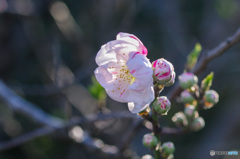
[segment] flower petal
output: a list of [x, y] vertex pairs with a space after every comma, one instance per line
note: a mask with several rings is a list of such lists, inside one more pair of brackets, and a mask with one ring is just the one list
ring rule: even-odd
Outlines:
[[146, 56], [148, 53], [147, 49], [143, 44], [135, 35], [127, 33], [124, 33], [120, 32], [119, 34], [118, 32], [117, 39], [118, 40], [123, 40], [128, 41], [128, 42], [133, 44], [134, 45], [138, 46], [141, 50], [140, 53]]
[[[146, 86], [142, 87], [144, 89], [138, 90], [137, 91], [138, 87], [135, 89], [128, 89], [126, 90], [124, 95], [123, 98], [124, 98], [129, 102], [133, 102], [140, 107], [140, 106], [143, 107], [147, 104], [151, 103], [154, 99], [154, 91], [153, 86], [149, 86], [147, 87]], [[139, 86], [140, 88], [141, 86], [141, 85]]]
[[116, 57], [116, 53], [112, 51], [108, 51], [106, 48], [106, 45], [103, 45], [97, 54], [96, 58], [95, 59], [96, 62], [98, 66], [104, 65], [110, 62], [115, 62], [117, 61]]
[[152, 76], [153, 72], [151, 63], [150, 63], [149, 59], [142, 55], [137, 52], [135, 53], [130, 53], [129, 55], [129, 59], [126, 64], [130, 72], [136, 79], [149, 83], [153, 83], [153, 80]]
[[138, 105], [132, 102], [128, 102], [128, 106], [129, 110], [133, 113], [138, 113], [142, 111], [148, 107], [149, 105], [150, 104], [143, 105], [145, 106]]
[[106, 68], [102, 67], [97, 67], [99, 68], [96, 68], [94, 72], [95, 74], [95, 76], [97, 80], [100, 84], [101, 85], [106, 89], [109, 85], [109, 80], [110, 82], [113, 78], [111, 73], [109, 73], [109, 72]]

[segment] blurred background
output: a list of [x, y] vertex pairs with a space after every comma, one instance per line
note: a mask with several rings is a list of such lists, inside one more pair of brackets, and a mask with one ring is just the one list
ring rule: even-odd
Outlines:
[[[127, 105], [116, 102], [108, 98], [105, 102], [104, 92], [101, 98], [92, 87], [98, 87], [92, 76], [96, 66], [95, 57], [102, 44], [115, 39], [117, 32], [126, 32], [134, 34], [142, 41], [149, 51], [148, 57], [151, 61], [162, 57], [173, 63], [177, 76], [182, 73], [187, 56], [197, 42], [203, 46], [203, 54], [212, 49], [231, 35], [240, 27], [240, 0], [234, 0], [111, 0], [65, 0], [61, 1], [47, 0], [0, 0], [0, 79], [19, 96], [35, 105], [46, 113], [66, 121], [74, 117], [86, 118], [93, 114], [123, 111], [127, 110]], [[108, 120], [93, 122], [83, 122], [78, 126], [41, 135], [15, 147], [0, 151], [0, 159], [79, 159], [114, 158], [105, 154], [116, 152], [123, 141], [128, 140], [127, 133], [134, 127], [135, 131], [127, 145], [121, 153], [120, 158], [139, 158], [150, 151], [142, 146], [142, 136], [150, 131], [130, 118], [112, 118]], [[200, 111], [200, 115], [205, 119], [206, 125], [204, 129], [198, 132], [184, 135], [170, 136], [163, 136], [162, 141], [173, 141], [176, 147], [175, 158], [180, 159], [224, 158], [224, 156], [209, 157], [210, 150], [221, 151], [240, 150], [240, 62], [240, 42], [223, 55], [213, 60], [199, 77], [199, 82], [213, 70], [215, 74], [212, 88], [220, 94], [220, 102], [210, 110]], [[0, 102], [0, 147], [6, 142], [43, 127], [43, 125], [33, 120], [27, 115], [13, 109], [3, 98]], [[174, 113], [183, 109], [183, 105], [175, 103], [167, 116], [160, 119], [162, 126], [175, 126], [170, 120]], [[75, 138], [84, 133], [96, 143], [90, 146]], [[172, 90], [170, 86], [163, 91], [161, 95], [169, 95]], [[101, 147], [105, 143], [103, 155], [94, 146]]]

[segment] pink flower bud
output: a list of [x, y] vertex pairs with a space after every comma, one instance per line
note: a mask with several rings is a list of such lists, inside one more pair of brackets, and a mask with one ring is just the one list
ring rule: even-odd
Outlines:
[[171, 79], [171, 80], [164, 85], [168, 87], [174, 84], [175, 82], [175, 77], [176, 75], [174, 71]]
[[175, 147], [173, 143], [171, 142], [166, 142], [162, 144], [162, 155], [164, 156], [168, 156], [174, 153], [175, 149]]
[[184, 73], [181, 75], [179, 77], [180, 86], [184, 89], [186, 89], [190, 88], [195, 84], [199, 81], [198, 80], [197, 76], [196, 76], [193, 74], [189, 72], [185, 72], [187, 73]]
[[184, 103], [192, 103], [195, 99], [191, 94], [191, 93], [185, 90], [182, 92], [181, 93], [180, 97], [181, 95], [181, 101]]
[[195, 106], [191, 105], [190, 105], [186, 107], [185, 106], [184, 113], [188, 118], [193, 118], [195, 114]]
[[154, 80], [158, 83], [162, 85], [163, 85], [167, 84], [171, 79], [173, 83], [174, 81], [174, 77], [175, 79], [174, 72], [174, 68], [172, 64], [168, 61], [163, 58], [156, 60], [152, 63], [153, 71]]
[[217, 92], [213, 90], [207, 90], [204, 95], [204, 100], [207, 102], [214, 104], [218, 103], [219, 99], [219, 96]]
[[194, 131], [198, 131], [202, 129], [205, 125], [204, 119], [202, 117], [199, 117], [195, 118], [191, 124], [191, 129]]
[[167, 115], [167, 113], [170, 109], [171, 108], [171, 104], [167, 97], [165, 96], [160, 96], [162, 97], [157, 97], [154, 101], [152, 105], [153, 105], [153, 108], [156, 113], [160, 115]]
[[148, 148], [154, 149], [157, 145], [158, 144], [158, 140], [157, 140], [156, 136], [152, 135], [154, 134], [147, 133], [149, 134], [145, 134], [143, 137], [143, 141], [142, 141], [144, 146]]

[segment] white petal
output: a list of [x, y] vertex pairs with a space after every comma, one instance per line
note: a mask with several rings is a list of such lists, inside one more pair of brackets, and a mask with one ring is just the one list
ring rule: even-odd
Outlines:
[[142, 88], [145, 88], [141, 90], [137, 90], [139, 88], [136, 88], [136, 90], [130, 89], [127, 89], [125, 92], [123, 97], [128, 101], [130, 102], [134, 102], [137, 105], [142, 107], [146, 105], [147, 104], [151, 103], [154, 99], [154, 91], [153, 86], [146, 86]]
[[117, 92], [112, 92], [112, 90], [106, 90], [106, 93], [114, 100], [120, 102], [125, 103], [129, 102], [127, 99], [119, 95], [121, 94]]
[[134, 52], [138, 52], [142, 50], [138, 47], [126, 41], [120, 40], [113, 40], [102, 46], [100, 50], [98, 51], [95, 62], [100, 66], [107, 64], [109, 62], [125, 61], [127, 61], [129, 57], [129, 53]]
[[129, 71], [136, 79], [140, 80], [145, 83], [149, 83], [153, 82], [152, 74], [153, 74], [152, 66], [149, 60], [144, 56], [143, 55], [136, 52], [137, 53], [130, 53], [129, 56], [129, 60], [127, 62], [127, 66], [129, 70]]
[[95, 74], [95, 76], [97, 80], [100, 84], [101, 85], [106, 89], [107, 86], [108, 88], [109, 82], [110, 81], [113, 79], [112, 74], [110, 74], [108, 70], [106, 68], [102, 67], [97, 67], [99, 68], [96, 68], [94, 72]]
[[128, 106], [129, 110], [133, 113], [138, 113], [142, 111], [148, 107], [149, 105], [150, 104], [143, 105], [145, 106], [138, 105], [132, 102], [128, 102]]
[[106, 45], [103, 45], [97, 54], [97, 55], [95, 59], [96, 62], [98, 66], [101, 66], [106, 64], [110, 62], [117, 62], [116, 55], [116, 53], [112, 51], [106, 50]]

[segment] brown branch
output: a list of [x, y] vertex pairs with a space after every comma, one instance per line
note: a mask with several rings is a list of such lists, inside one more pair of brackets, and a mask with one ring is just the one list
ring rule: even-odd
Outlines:
[[[198, 75], [207, 67], [208, 63], [214, 59], [215, 58], [225, 53], [233, 46], [239, 42], [240, 42], [240, 28], [238, 28], [238, 29], [232, 36], [228, 37], [225, 41], [221, 43], [216, 47], [208, 52], [207, 53], [207, 54], [202, 60], [198, 61], [195, 67], [190, 71], [192, 72], [197, 75]], [[175, 84], [175, 85], [170, 92], [169, 98], [172, 102], [176, 96], [177, 97], [180, 94], [182, 90], [179, 85], [179, 82]]]
[[207, 66], [210, 61], [219, 56], [223, 54], [228, 50], [234, 45], [240, 42], [240, 28], [238, 28], [238, 29], [232, 36], [228, 37], [225, 41], [221, 43], [216, 47], [208, 52], [206, 57], [201, 61], [199, 61], [195, 68], [192, 71], [193, 73], [197, 75], [201, 73]]

